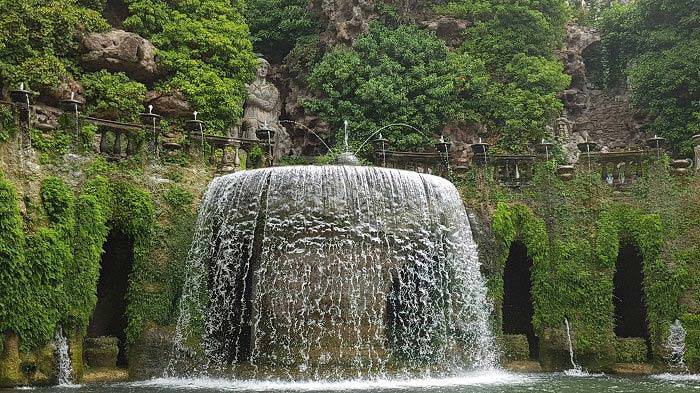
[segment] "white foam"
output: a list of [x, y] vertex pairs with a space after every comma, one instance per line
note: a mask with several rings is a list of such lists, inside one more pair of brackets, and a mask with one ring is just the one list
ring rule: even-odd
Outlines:
[[127, 385], [132, 387], [169, 388], [190, 390], [207, 389], [233, 391], [331, 391], [362, 390], [388, 390], [464, 386], [505, 385], [522, 384], [531, 382], [533, 378], [504, 372], [499, 370], [492, 370], [465, 374], [442, 378], [390, 379], [363, 379], [332, 381], [328, 380], [314, 381], [247, 380], [200, 378], [159, 378], [146, 381], [129, 383]]
[[590, 373], [579, 368], [573, 368], [575, 369], [571, 369], [564, 371], [564, 375], [571, 377], [579, 377], [583, 378], [587, 377], [591, 378], [600, 377], [602, 377], [606, 375], [603, 373]]
[[700, 382], [700, 374], [674, 374], [666, 373], [664, 374], [652, 375], [651, 378], [660, 380], [673, 381], [685, 381]]

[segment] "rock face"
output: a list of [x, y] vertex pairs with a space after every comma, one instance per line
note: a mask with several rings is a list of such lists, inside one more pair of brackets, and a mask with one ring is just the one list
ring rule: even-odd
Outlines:
[[420, 24], [436, 34], [435, 35], [443, 40], [449, 46], [453, 48], [459, 46], [462, 42], [462, 32], [472, 25], [471, 22], [446, 16], [439, 16], [432, 20], [426, 21]]
[[165, 92], [151, 91], [147, 92], [145, 102], [146, 105], [153, 105], [155, 112], [164, 116], [179, 117], [190, 117], [193, 111], [187, 99], [183, 93], [178, 90], [171, 90], [173, 91]]
[[[600, 34], [594, 29], [571, 24], [567, 26], [566, 47], [558, 53], [559, 57], [564, 63], [566, 72], [572, 77], [571, 86], [564, 92], [563, 99], [565, 107], [565, 114], [557, 123], [570, 123], [567, 133], [555, 132], [564, 145], [569, 162], [577, 161], [578, 152], [575, 144], [587, 140], [596, 142], [605, 150], [623, 150], [635, 148], [644, 141], [643, 119], [636, 118], [630, 107], [628, 91], [622, 90], [615, 93], [603, 90], [597, 77], [600, 71]], [[555, 126], [555, 131], [563, 127]]]
[[155, 57], [155, 48], [149, 41], [134, 33], [118, 30], [114, 30], [107, 32], [90, 34], [83, 38], [82, 43], [87, 53], [80, 58], [85, 69], [94, 70], [104, 69], [115, 72], [124, 72], [132, 78], [145, 83], [151, 83], [157, 76], [157, 67]]
[[346, 43], [352, 43], [360, 35], [368, 30], [374, 7], [373, 1], [369, 0], [317, 0], [315, 6], [320, 8], [323, 14], [327, 19], [326, 23], [328, 27], [325, 35], [325, 40]]

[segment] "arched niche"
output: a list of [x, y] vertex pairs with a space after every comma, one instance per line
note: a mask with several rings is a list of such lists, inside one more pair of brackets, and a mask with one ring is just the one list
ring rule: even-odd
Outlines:
[[123, 367], [127, 365], [126, 340], [126, 330], [128, 323], [126, 312], [127, 300], [126, 296], [129, 283], [129, 277], [133, 269], [134, 255], [134, 240], [119, 230], [113, 229], [109, 234], [103, 247], [103, 253], [100, 264], [100, 276], [97, 287], [97, 303], [91, 317], [87, 332], [89, 337], [98, 337], [109, 336], [118, 338], [119, 353], [117, 361], [118, 366]]
[[526, 245], [521, 241], [515, 241], [511, 244], [508, 257], [506, 261], [503, 276], [504, 290], [502, 308], [502, 330], [504, 334], [518, 334], [527, 336], [530, 358], [539, 359], [539, 338], [536, 334], [532, 323], [534, 311], [532, 295], [532, 281], [530, 272], [533, 264], [532, 258], [529, 257]]

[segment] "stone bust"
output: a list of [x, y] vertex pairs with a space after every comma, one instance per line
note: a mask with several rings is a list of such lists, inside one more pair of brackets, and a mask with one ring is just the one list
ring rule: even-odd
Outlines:
[[254, 82], [248, 86], [249, 95], [245, 103], [244, 114], [242, 121], [242, 137], [249, 139], [257, 139], [254, 132], [265, 124], [270, 128], [279, 132], [282, 128], [279, 122], [279, 118], [281, 111], [281, 103], [279, 90], [271, 83], [266, 80], [270, 66], [267, 60], [263, 59], [259, 59], [259, 64]]

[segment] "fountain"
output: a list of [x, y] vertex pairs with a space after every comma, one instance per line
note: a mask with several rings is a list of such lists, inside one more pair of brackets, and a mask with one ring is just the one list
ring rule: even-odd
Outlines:
[[566, 375], [573, 376], [580, 376], [585, 374], [583, 371], [582, 367], [575, 362], [575, 359], [571, 335], [571, 331], [569, 322], [566, 317], [564, 321], [567, 335], [567, 340], [570, 358], [571, 366], [572, 364], [572, 369], [565, 371]]
[[668, 361], [669, 367], [672, 371], [684, 374], [688, 374], [689, 370], [684, 361], [684, 357], [686, 349], [685, 344], [686, 332], [680, 320], [676, 319], [674, 323], [669, 328], [669, 335], [666, 344], [666, 348], [669, 354]]
[[72, 369], [67, 338], [65, 337], [61, 328], [56, 330], [55, 336], [55, 340], [57, 367], [57, 382], [59, 386], [68, 386], [72, 385], [73, 370]]
[[194, 241], [190, 253], [174, 348], [167, 375], [173, 376], [220, 375], [255, 378], [320, 379], [359, 378], [414, 373], [444, 375], [466, 370], [491, 370], [497, 359], [489, 324], [489, 305], [467, 214], [456, 188], [447, 180], [433, 176], [386, 168], [351, 166], [271, 167], [214, 178], [203, 200]]

